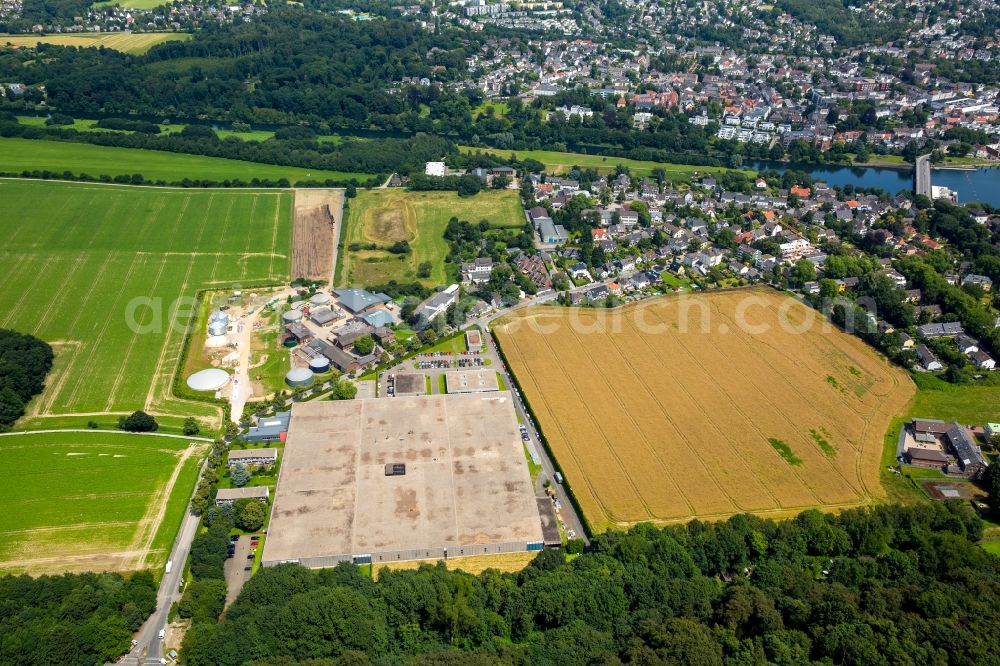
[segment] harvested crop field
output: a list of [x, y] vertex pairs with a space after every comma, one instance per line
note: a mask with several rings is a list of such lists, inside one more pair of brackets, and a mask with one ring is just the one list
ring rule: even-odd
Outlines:
[[119, 32], [115, 33], [96, 33], [49, 35], [0, 35], [0, 47], [8, 46], [17, 47], [33, 47], [41, 43], [80, 47], [102, 47], [133, 54], [143, 54], [155, 45], [167, 41], [182, 41], [191, 39], [191, 35], [187, 33], [170, 32], [148, 33], [136, 33]]
[[343, 209], [343, 191], [335, 189], [324, 190], [304, 189], [296, 189], [295, 194], [295, 208], [293, 234], [292, 263], [292, 277], [331, 281], [336, 259], [336, 248], [340, 228]]
[[916, 390], [906, 375], [858, 339], [833, 328], [817, 313], [794, 299], [770, 290], [752, 289], [655, 299], [613, 310], [539, 307], [505, 318], [493, 330], [592, 529], [596, 530], [643, 521], [668, 522], [700, 517], [714, 519], [740, 512], [783, 515], [811, 507], [848, 507], [885, 496], [879, 482], [879, 456], [886, 426], [908, 403]]

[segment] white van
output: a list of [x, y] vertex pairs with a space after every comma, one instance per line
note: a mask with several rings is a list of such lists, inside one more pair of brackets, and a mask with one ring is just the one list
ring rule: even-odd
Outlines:
[[158, 633], [158, 638], [161, 640], [163, 640], [165, 636], [165, 629], [160, 629]]

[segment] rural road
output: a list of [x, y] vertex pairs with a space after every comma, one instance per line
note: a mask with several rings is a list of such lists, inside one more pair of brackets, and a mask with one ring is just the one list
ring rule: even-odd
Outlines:
[[163, 642], [158, 637], [159, 631], [166, 627], [170, 606], [182, 596], [178, 590], [191, 544], [199, 526], [200, 518], [187, 511], [169, 557], [169, 561], [173, 563], [170, 573], [164, 573], [157, 595], [156, 609], [139, 630], [135, 637], [137, 644], [130, 653], [117, 663], [129, 666], [143, 666], [147, 664], [159, 664], [164, 652]]

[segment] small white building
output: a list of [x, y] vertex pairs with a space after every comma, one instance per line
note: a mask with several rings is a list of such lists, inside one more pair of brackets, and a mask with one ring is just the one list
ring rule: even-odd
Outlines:
[[425, 176], [445, 177], [447, 174], [447, 165], [443, 162], [427, 162], [425, 166]]

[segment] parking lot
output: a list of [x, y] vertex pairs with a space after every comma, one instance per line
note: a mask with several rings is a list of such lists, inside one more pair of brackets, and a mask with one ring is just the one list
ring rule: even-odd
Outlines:
[[229, 548], [229, 556], [224, 565], [224, 570], [227, 587], [226, 608], [238, 597], [243, 585], [250, 579], [257, 548], [259, 547], [259, 535], [254, 535], [232, 537]]

